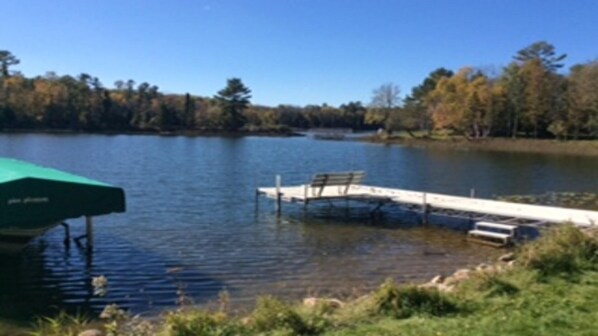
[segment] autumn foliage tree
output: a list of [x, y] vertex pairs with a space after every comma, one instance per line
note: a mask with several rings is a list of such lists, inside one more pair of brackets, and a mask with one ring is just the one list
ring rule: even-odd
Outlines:
[[501, 89], [497, 84], [493, 84], [487, 76], [471, 68], [464, 68], [452, 77], [441, 78], [435, 90], [430, 93], [428, 100], [432, 113], [432, 118], [436, 127], [442, 129], [450, 129], [460, 134], [473, 138], [482, 138], [490, 136], [495, 121], [503, 94]]
[[423, 81], [422, 83], [414, 87], [411, 92], [412, 93], [405, 98], [405, 104], [402, 112], [404, 127], [408, 130], [413, 130], [418, 129], [427, 131], [428, 133], [432, 131], [433, 125], [431, 114], [431, 110], [427, 103], [427, 97], [436, 87], [441, 78], [449, 78], [453, 76], [453, 72], [444, 68], [438, 68], [430, 73]]
[[567, 115], [568, 126], [571, 128], [572, 134], [574, 139], [578, 139], [583, 132], [590, 137], [594, 137], [598, 136], [598, 60], [584, 64], [578, 65], [572, 68], [571, 74], [569, 80], [568, 95], [569, 107]]
[[189, 94], [165, 94], [156, 86], [146, 82], [139, 83], [132, 79], [116, 81], [111, 88], [105, 87], [98, 78], [86, 73], [74, 76], [49, 72], [44, 75], [28, 78], [18, 71], [19, 59], [9, 51], [0, 50], [0, 129], [56, 129], [89, 132], [154, 132], [190, 130], [195, 131], [255, 131], [284, 130], [289, 128], [340, 127], [358, 130], [384, 128], [391, 133], [395, 131], [405, 131], [415, 136], [427, 134], [432, 130], [448, 130], [471, 139], [491, 137], [537, 137], [567, 139], [593, 139], [598, 137], [598, 61], [574, 65], [569, 72], [563, 71], [566, 54], [557, 52], [555, 46], [540, 40], [516, 52], [511, 61], [499, 74], [493, 74], [469, 67], [461, 69], [456, 75], [450, 70], [439, 68], [433, 71], [403, 99], [398, 85], [391, 83], [384, 84], [374, 90], [371, 103], [366, 107], [357, 101], [350, 101], [337, 107], [327, 104], [260, 106], [250, 104], [251, 92], [238, 78], [229, 79], [225, 88], [212, 97], [202, 97]]

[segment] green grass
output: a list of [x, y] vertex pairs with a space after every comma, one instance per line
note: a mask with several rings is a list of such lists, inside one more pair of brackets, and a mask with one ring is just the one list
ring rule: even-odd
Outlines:
[[[340, 306], [327, 304], [325, 300], [313, 307], [290, 304], [269, 296], [259, 298], [254, 311], [245, 317], [229, 316], [225, 309], [210, 311], [187, 308], [166, 313], [163, 318], [153, 322], [131, 319], [107, 321], [103, 327], [112, 330], [113, 335], [147, 336], [152, 335], [170, 336], [295, 335], [542, 335], [597, 335], [598, 305], [598, 236], [567, 225], [561, 225], [535, 241], [523, 246], [516, 252], [516, 266], [507, 267], [502, 263], [503, 272], [494, 267], [474, 272], [470, 278], [462, 282], [450, 293], [409, 285], [398, 285], [388, 280], [375, 292]], [[60, 315], [54, 318], [40, 320], [33, 331], [34, 335], [72, 335], [86, 326], [83, 319]], [[14, 335], [10, 330], [0, 322], [0, 335]]]
[[479, 291], [472, 290], [466, 293], [461, 293], [462, 304], [469, 306], [471, 310], [443, 317], [417, 316], [407, 319], [398, 319], [386, 317], [362, 321], [353, 326], [337, 330], [331, 330], [323, 335], [596, 335], [596, 323], [598, 316], [598, 272], [588, 270], [574, 282], [561, 278], [553, 278], [545, 282], [537, 282], [535, 271], [519, 270], [508, 275], [504, 275], [502, 280], [519, 289], [514, 291], [492, 293], [492, 288]]
[[434, 316], [428, 314], [418, 314], [406, 319], [384, 316], [374, 316], [344, 328], [328, 331], [323, 335], [590, 335], [596, 335], [598, 316], [598, 253], [596, 236], [589, 236], [570, 226], [565, 225], [547, 233], [539, 240], [522, 247], [518, 253], [518, 261], [521, 265], [504, 272], [479, 272], [471, 279], [462, 283], [450, 297], [453, 302], [458, 302], [458, 313]]

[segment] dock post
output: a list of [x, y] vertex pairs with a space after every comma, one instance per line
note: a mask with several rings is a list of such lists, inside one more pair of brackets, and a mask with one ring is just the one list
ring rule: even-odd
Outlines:
[[259, 197], [260, 195], [258, 190], [256, 188], [255, 197], [255, 213], [257, 214], [259, 211]]
[[65, 222], [61, 222], [60, 225], [64, 227], [65, 231], [65, 234], [64, 245], [68, 247], [70, 246], [70, 229], [69, 225]]
[[308, 211], [307, 210], [308, 204], [309, 203], [308, 198], [308, 186], [306, 183], [304, 186], [304, 212]]
[[426, 192], [423, 192], [422, 207], [422, 224], [427, 225], [429, 221], [428, 222], [429, 209], [429, 205], [427, 202], [427, 196]]
[[281, 190], [280, 192], [281, 186], [281, 177], [280, 175], [276, 175], [276, 211], [277, 215], [280, 215], [281, 213]]
[[87, 247], [90, 251], [91, 250], [94, 244], [93, 227], [93, 220], [91, 216], [86, 216], [86, 231]]
[[[474, 226], [473, 214], [470, 212], [468, 218], [469, 223], [469, 227], [471, 230]], [[470, 198], [475, 198], [475, 188], [471, 188], [470, 191]]]

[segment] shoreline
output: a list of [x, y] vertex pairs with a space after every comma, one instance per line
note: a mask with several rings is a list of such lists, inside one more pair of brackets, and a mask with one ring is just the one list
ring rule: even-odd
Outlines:
[[[307, 297], [297, 302], [284, 301], [271, 296], [258, 297], [255, 308], [251, 312], [238, 316], [230, 312], [228, 293], [221, 293], [215, 309], [205, 309], [182, 303], [178, 309], [166, 311], [157, 319], [133, 317], [115, 305], [107, 305], [99, 319], [86, 319], [65, 315], [42, 319], [29, 328], [0, 324], [0, 332], [9, 330], [12, 334], [73, 335], [163, 335], [167, 336], [188, 335], [333, 335], [337, 336], [364, 335], [420, 335], [425, 334], [478, 335], [492, 329], [497, 334], [532, 334], [538, 330], [550, 330], [556, 334], [586, 334], [593, 329], [593, 313], [598, 306], [594, 298], [597, 292], [594, 285], [598, 279], [595, 256], [598, 248], [598, 232], [596, 228], [581, 230], [567, 224], [546, 232], [541, 238], [513, 250], [508, 250], [498, 258], [472, 267], [462, 268], [448, 274], [439, 274], [427, 282], [419, 282], [401, 285], [390, 279], [373, 291], [361, 296], [342, 301], [332, 297]], [[570, 322], [563, 325], [563, 318]], [[563, 302], [564, 291], [567, 295]], [[508, 318], [510, 323], [503, 323]]]
[[[462, 138], [448, 138], [444, 139], [428, 138], [414, 138], [402, 136], [384, 137], [377, 135], [372, 135], [344, 141], [355, 141], [390, 146], [394, 145], [417, 148], [468, 151], [476, 151], [541, 154], [593, 157], [598, 157], [598, 140], [573, 140], [563, 141], [551, 139], [503, 138], [492, 138], [473, 140], [469, 140]], [[248, 136], [269, 137], [302, 137], [306, 135], [294, 130], [245, 130], [235, 131], [213, 130], [179, 130], [167, 131], [135, 130], [100, 130], [96, 131], [84, 130], [54, 129], [0, 129], [0, 134], [40, 134], [63, 135], [148, 135], [168, 137], [180, 136], [189, 137], [244, 137]]]
[[369, 137], [365, 137], [362, 141], [370, 143], [386, 145], [397, 145], [411, 147], [435, 149], [464, 150], [486, 151], [512, 153], [554, 154], [563, 155], [588, 156], [598, 156], [598, 140], [577, 140], [563, 141], [547, 139], [524, 139], [494, 138], [474, 140], [470, 140], [457, 138], [439, 139], [433, 139], [396, 137], [386, 138], [376, 135]]
[[252, 136], [275, 137], [299, 137], [305, 135], [292, 130], [257, 130], [253, 131], [249, 130], [234, 131], [214, 130], [185, 130], [163, 131], [137, 130], [124, 130], [120, 131], [114, 130], [101, 130], [97, 131], [83, 130], [57, 129], [0, 129], [0, 134], [43, 134], [66, 135], [143, 135], [168, 136], [204, 137], [239, 137]]
[[[598, 237], [598, 228], [576, 229], [566, 224], [552, 229], [560, 234], [544, 233], [549, 237], [541, 237], [537, 240], [512, 248], [505, 249], [484, 261], [457, 267], [448, 273], [440, 272], [430, 280], [422, 279], [414, 282], [394, 283], [392, 290], [397, 291], [407, 288], [421, 288], [423, 294], [437, 293], [447, 295], [460, 305], [468, 305], [467, 300], [463, 301], [461, 296], [463, 288], [467, 291], [468, 284], [485, 278], [490, 279], [496, 277], [499, 282], [491, 281], [492, 286], [501, 284], [510, 271], [520, 268], [520, 257], [527, 257], [530, 253], [521, 253], [537, 245], [552, 246], [555, 242], [560, 245], [557, 249], [539, 250], [549, 254], [536, 266], [541, 267], [546, 263], [550, 266], [550, 258], [557, 257], [553, 253], [571, 253], [560, 250], [576, 249], [585, 244], [579, 244], [580, 235], [575, 232], [582, 233], [595, 241]], [[306, 296], [302, 300], [290, 299], [281, 299], [267, 295], [256, 299], [274, 300], [275, 304], [295, 314], [307, 314], [308, 321], [311, 314], [321, 308], [332, 309], [329, 313], [317, 317], [332, 321], [340, 318], [339, 328], [323, 328], [322, 334], [330, 333], [343, 335], [354, 327], [347, 325], [344, 317], [357, 311], [355, 318], [359, 319], [359, 328], [378, 328], [381, 317], [370, 317], [361, 313], [383, 289], [385, 284], [380, 287], [355, 296]], [[181, 327], [189, 327], [190, 319], [199, 318], [203, 321], [218, 317], [223, 326], [251, 326], [258, 307], [253, 306], [246, 310], [231, 310], [231, 299], [227, 293], [219, 295], [218, 301], [210, 301], [198, 306], [184, 304], [186, 297], [183, 293], [179, 300], [182, 305], [177, 309], [167, 309], [156, 315], [146, 316], [140, 321], [144, 323], [150, 322], [156, 328], [163, 328], [168, 322], [168, 316], [181, 320]], [[512, 201], [530, 204], [541, 204], [548, 199], [558, 204], [579, 208], [598, 209], [598, 194], [588, 193], [558, 193], [554, 194], [530, 195], [512, 195]], [[0, 333], [5, 332], [16, 335], [24, 335], [33, 331], [30, 326], [33, 321], [27, 323], [0, 318]], [[85, 323], [79, 326], [80, 331], [94, 327], [102, 329], [107, 320], [90, 316]], [[392, 319], [393, 328], [410, 322]], [[572, 233], [573, 241], [560, 242], [562, 232], [568, 238]], [[66, 319], [58, 322], [64, 323], [65, 328], [72, 327], [72, 320]], [[507, 286], [518, 280], [517, 276], [507, 280]], [[124, 326], [132, 321], [129, 315]], [[439, 326], [446, 322], [437, 320]], [[550, 236], [560, 239], [555, 241]], [[519, 264], [514, 269], [514, 263]]]

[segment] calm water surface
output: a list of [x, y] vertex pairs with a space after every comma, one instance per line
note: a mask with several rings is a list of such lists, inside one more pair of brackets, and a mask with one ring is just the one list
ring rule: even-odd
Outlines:
[[[315, 171], [366, 170], [368, 184], [467, 195], [472, 187], [481, 196], [540, 193], [551, 191], [597, 191], [598, 161], [592, 158], [419, 149], [348, 142], [318, 141], [306, 138], [200, 138], [141, 136], [62, 135], [0, 135], [0, 156], [17, 158], [79, 174], [120, 186], [127, 191], [128, 212], [96, 218], [96, 245], [91, 256], [74, 245], [68, 250], [62, 244], [63, 232], [60, 227], [35, 240], [19, 254], [0, 254], [0, 318], [21, 318], [37, 314], [46, 314], [59, 309], [99, 309], [107, 303], [115, 302], [138, 313], [153, 313], [176, 305], [177, 293], [182, 291], [200, 305], [217, 299], [219, 290], [228, 289], [236, 307], [250, 306], [258, 294], [270, 293], [291, 299], [312, 295], [352, 295], [373, 289], [386, 278], [393, 277], [401, 281], [419, 281], [491, 258], [497, 254], [496, 250], [466, 243], [462, 233], [444, 228], [417, 225], [417, 215], [388, 210], [382, 219], [371, 220], [367, 208], [345, 210], [344, 206], [313, 208], [305, 215], [299, 206], [284, 206], [282, 218], [274, 217], [272, 201], [261, 199], [256, 211], [255, 187], [273, 185], [275, 174], [282, 174], [284, 184], [305, 183]], [[109, 295], [100, 298], [93, 295], [91, 276], [105, 275], [109, 280]], [[70, 220], [75, 235], [83, 233], [83, 220]]]

